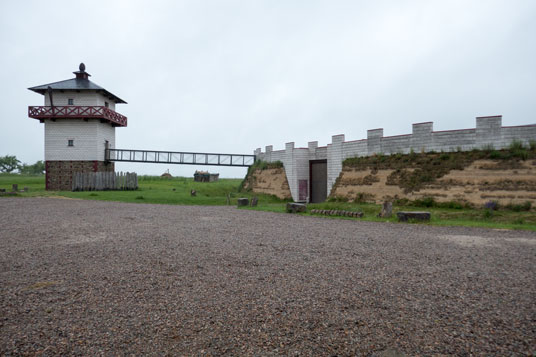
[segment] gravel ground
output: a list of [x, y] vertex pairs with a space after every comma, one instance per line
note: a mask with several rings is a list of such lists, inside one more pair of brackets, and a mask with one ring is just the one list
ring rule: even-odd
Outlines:
[[241, 210], [231, 207], [205, 207], [149, 205], [43, 198], [1, 198], [0, 203], [0, 288], [0, 355], [126, 355], [295, 355], [318, 356], [379, 355], [530, 355], [536, 352], [536, 233], [528, 232], [376, 223]]

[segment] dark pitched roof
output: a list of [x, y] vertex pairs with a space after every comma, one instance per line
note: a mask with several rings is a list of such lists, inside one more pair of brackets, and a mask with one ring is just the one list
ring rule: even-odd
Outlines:
[[33, 91], [44, 95], [46, 93], [49, 86], [54, 90], [94, 90], [109, 98], [117, 103], [126, 103], [126, 102], [105, 89], [87, 79], [81, 78], [75, 78], [67, 80], [41, 85], [29, 88], [28, 89]]

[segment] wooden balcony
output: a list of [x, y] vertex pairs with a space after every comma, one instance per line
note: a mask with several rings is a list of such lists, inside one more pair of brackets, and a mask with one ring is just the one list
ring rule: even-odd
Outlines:
[[31, 118], [37, 119], [42, 122], [46, 119], [62, 119], [66, 118], [77, 119], [99, 119], [109, 121], [112, 125], [127, 127], [127, 117], [124, 116], [104, 106], [28, 106], [28, 116]]

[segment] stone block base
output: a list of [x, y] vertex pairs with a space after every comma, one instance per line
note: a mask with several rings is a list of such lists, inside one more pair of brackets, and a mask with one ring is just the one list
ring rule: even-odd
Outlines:
[[247, 198], [238, 198], [237, 202], [237, 206], [239, 207], [244, 206], [248, 206], [249, 204], [249, 199]]
[[401, 211], [397, 213], [398, 220], [401, 222], [406, 222], [411, 219], [413, 220], [420, 221], [429, 221], [431, 217], [431, 216], [430, 212], [407, 212]]
[[115, 167], [113, 162], [107, 163], [103, 161], [45, 161], [46, 173], [46, 190], [55, 190], [72, 191], [72, 177], [74, 172], [105, 172], [114, 171]]
[[295, 213], [306, 212], [306, 206], [305, 204], [297, 203], [290, 203], [290, 202], [286, 204], [286, 212], [291, 213]]

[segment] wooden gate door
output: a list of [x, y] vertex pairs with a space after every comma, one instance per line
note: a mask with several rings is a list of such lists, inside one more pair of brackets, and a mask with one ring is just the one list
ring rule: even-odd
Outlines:
[[315, 203], [324, 202], [327, 197], [327, 160], [310, 160], [310, 202]]

